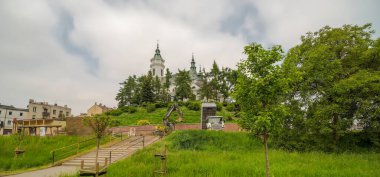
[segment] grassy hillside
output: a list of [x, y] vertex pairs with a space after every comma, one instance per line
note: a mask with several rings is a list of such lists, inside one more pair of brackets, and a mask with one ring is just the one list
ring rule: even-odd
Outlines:
[[[92, 137], [66, 136], [62, 136], [64, 135], [49, 137], [29, 136], [25, 136], [20, 148], [25, 150], [24, 157], [14, 158], [15, 154], [14, 151], [18, 143], [17, 136], [11, 135], [13, 136], [0, 136], [0, 173], [8, 173], [11, 171], [30, 168], [37, 167], [49, 164], [53, 161], [52, 160], [50, 152], [55, 149], [76, 143], [85, 140], [92, 138]], [[68, 148], [57, 152], [57, 156], [58, 160], [62, 159], [68, 156], [76, 154], [77, 146], [72, 146], [72, 148]], [[95, 147], [95, 140], [80, 144], [80, 151], [83, 151], [93, 147]], [[103, 143], [107, 142], [110, 139], [105, 139]], [[61, 156], [66, 152], [67, 156]]]
[[[154, 111], [150, 113], [149, 114], [145, 108], [138, 107], [137, 112], [133, 113], [124, 113], [119, 116], [114, 116], [113, 118], [117, 120], [122, 124], [120, 125], [137, 125], [138, 120], [147, 120], [152, 124], [161, 124], [162, 120], [165, 115], [167, 111], [167, 108], [158, 108]], [[183, 112], [184, 116], [184, 122], [182, 123], [199, 123], [200, 121], [200, 117], [201, 111], [197, 111], [189, 110], [189, 109], [185, 107], [181, 107], [181, 111]], [[223, 110], [217, 112], [217, 114], [226, 118], [230, 116], [231, 117], [233, 117], [233, 113], [229, 112], [224, 109], [221, 109]], [[175, 120], [178, 118], [178, 114], [175, 110], [171, 115], [171, 119]]]
[[[142, 177], [149, 176], [153, 176], [153, 171], [159, 168], [159, 159], [154, 158], [154, 154], [160, 151], [165, 144], [168, 146], [168, 176], [173, 177], [185, 177], [189, 176], [196, 177], [215, 177], [238, 176], [240, 177], [265, 176], [265, 163], [263, 146], [256, 139], [250, 139], [245, 133], [231, 133], [208, 131], [183, 131], [179, 132], [175, 132], [160, 142], [140, 151], [128, 158], [110, 166], [107, 176], [111, 177], [126, 176]], [[380, 154], [376, 153], [350, 154], [328, 154], [319, 152], [301, 153], [295, 152], [291, 153], [279, 150], [270, 149], [269, 153], [271, 173], [271, 176], [291, 177], [300, 176], [314, 176], [355, 177], [359, 176], [363, 177], [378, 176], [380, 173]]]

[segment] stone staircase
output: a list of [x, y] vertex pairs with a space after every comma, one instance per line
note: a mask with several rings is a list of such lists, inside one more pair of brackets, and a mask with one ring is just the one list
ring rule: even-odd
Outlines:
[[[135, 136], [120, 142], [109, 147], [99, 149], [98, 160], [100, 166], [106, 165], [105, 164], [105, 159], [107, 158], [108, 163], [106, 164], [109, 164], [126, 157], [132, 154], [139, 149], [142, 149], [143, 147], [155, 142], [159, 139], [158, 137], [154, 136]], [[95, 166], [96, 152], [97, 151], [93, 151], [62, 163], [62, 166], [74, 166], [79, 167], [81, 166], [81, 162], [83, 159], [84, 163], [84, 167], [91, 167]]]

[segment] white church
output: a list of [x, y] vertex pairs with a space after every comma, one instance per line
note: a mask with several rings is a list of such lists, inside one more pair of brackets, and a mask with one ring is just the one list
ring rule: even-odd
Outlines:
[[[165, 65], [165, 61], [162, 57], [160, 53], [159, 45], [157, 42], [157, 48], [156, 48], [154, 56], [150, 60], [150, 71], [152, 72], [153, 76], [154, 77], [158, 76], [163, 83], [165, 80], [165, 70], [166, 72]], [[196, 95], [196, 100], [200, 100], [199, 90], [202, 85], [202, 80], [201, 82], [202, 73], [200, 68], [198, 74], [197, 72], [195, 64], [194, 55], [192, 55], [191, 63], [190, 68], [190, 76], [192, 81], [191, 86], [194, 95]], [[174, 82], [176, 75], [177, 74], [173, 74], [173, 76], [170, 81], [171, 83], [169, 90], [169, 94], [171, 95], [172, 99], [174, 99], [176, 90]]]

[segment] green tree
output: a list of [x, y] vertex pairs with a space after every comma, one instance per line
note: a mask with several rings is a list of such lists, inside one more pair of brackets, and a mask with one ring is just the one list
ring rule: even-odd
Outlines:
[[209, 86], [210, 86], [212, 91], [211, 95], [212, 97], [215, 101], [219, 101], [218, 98], [218, 96], [220, 92], [220, 79], [221, 81], [220, 74], [220, 70], [215, 60], [214, 60], [211, 71], [210, 72], [210, 79]]
[[164, 88], [168, 91], [170, 87], [171, 83], [170, 81], [172, 77], [172, 73], [170, 71], [168, 67], [166, 70], [165, 77], [165, 79]]
[[281, 73], [280, 66], [274, 64], [283, 58], [281, 46], [274, 46], [266, 51], [260, 44], [253, 43], [245, 47], [244, 53], [249, 57], [245, 60], [241, 61], [238, 65], [238, 79], [235, 92], [236, 101], [239, 103], [243, 112], [240, 122], [239, 122], [241, 126], [263, 140], [265, 147], [266, 169], [266, 176], [269, 177], [268, 139], [270, 134], [274, 134], [279, 130], [282, 116], [286, 115], [286, 109], [283, 105], [285, 92], [287, 87], [287, 83]]
[[90, 117], [86, 117], [83, 119], [83, 123], [88, 126], [92, 129], [96, 137], [97, 141], [96, 157], [95, 161], [95, 165], [96, 165], [98, 161], [98, 157], [100, 142], [101, 138], [105, 136], [107, 127], [110, 125], [111, 121], [110, 117], [106, 115], [102, 114], [97, 114], [97, 115]]
[[153, 77], [151, 71], [150, 72], [149, 70], [148, 75], [144, 76], [141, 77], [141, 101], [144, 103], [151, 103], [155, 101], [154, 98], [155, 94], [154, 93], [154, 84]]
[[209, 79], [210, 77], [210, 75], [203, 70], [203, 77], [201, 78], [202, 84], [199, 90], [199, 94], [202, 100], [203, 99], [205, 98], [207, 102], [208, 102], [212, 95], [213, 91], [211, 87]]
[[[287, 78], [292, 81], [292, 90], [287, 98], [286, 105], [292, 110], [290, 116], [284, 121], [284, 128], [281, 139], [285, 142], [289, 142], [289, 137], [298, 142], [307, 142], [308, 145], [321, 149], [331, 151], [337, 151], [339, 147], [345, 147], [352, 146], [352, 143], [347, 143], [343, 138], [351, 133], [350, 129], [356, 120], [364, 124], [364, 131], [371, 135], [379, 132], [378, 126], [379, 122], [378, 116], [368, 114], [368, 112], [379, 112], [379, 102], [378, 97], [375, 93], [378, 87], [378, 83], [379, 57], [379, 40], [371, 40], [372, 32], [370, 23], [362, 26], [352, 25], [345, 25], [339, 28], [332, 28], [327, 26], [314, 33], [307, 33], [307, 35], [301, 37], [302, 43], [290, 49], [284, 61], [283, 68]], [[379, 143], [378, 138], [369, 139], [375, 144]], [[369, 102], [372, 106], [367, 106]]]
[[175, 79], [176, 93], [176, 97], [183, 101], [185, 99], [191, 98], [193, 95], [191, 87], [191, 79], [189, 73], [189, 71], [183, 70], [178, 70], [178, 71], [177, 75]]
[[155, 100], [153, 101], [162, 101], [162, 87], [161, 82], [158, 76], [156, 76], [153, 82], [153, 85], [155, 97], [154, 96]]

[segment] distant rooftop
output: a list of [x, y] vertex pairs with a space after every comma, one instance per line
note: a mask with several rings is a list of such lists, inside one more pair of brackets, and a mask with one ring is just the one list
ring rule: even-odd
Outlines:
[[0, 105], [0, 108], [9, 110], [24, 111], [28, 111], [28, 109], [18, 108], [17, 108], [12, 105], [8, 106], [9, 105]]

